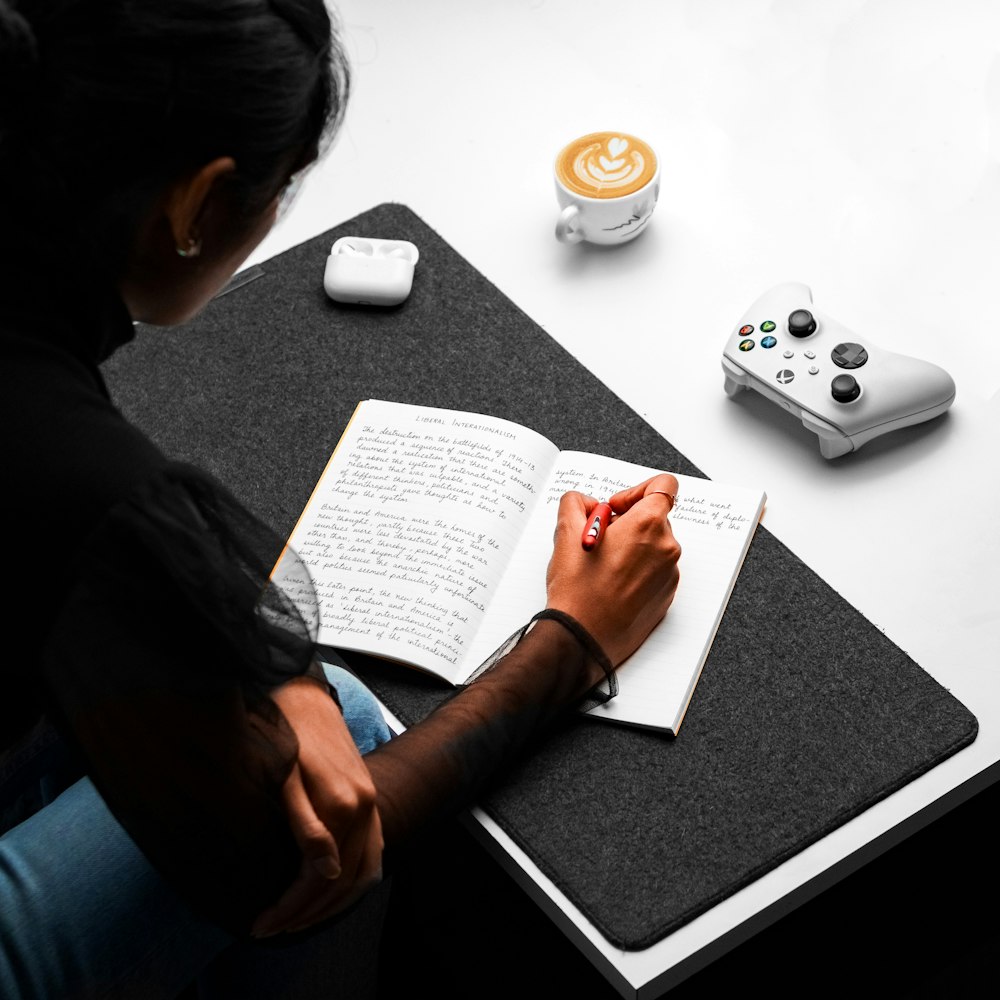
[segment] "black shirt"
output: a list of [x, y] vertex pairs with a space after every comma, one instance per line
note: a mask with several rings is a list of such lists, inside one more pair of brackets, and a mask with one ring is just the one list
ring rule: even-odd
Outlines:
[[0, 309], [0, 406], [2, 410], [3, 520], [6, 536], [5, 612], [9, 640], [0, 703], [0, 752], [10, 749], [44, 714], [79, 751], [98, 790], [143, 851], [194, 905], [238, 933], [288, 885], [298, 866], [298, 853], [287, 826], [279, 792], [297, 751], [295, 736], [267, 694], [276, 684], [311, 670], [314, 649], [307, 626], [269, 585], [258, 552], [274, 551], [274, 538], [215, 481], [192, 467], [172, 462], [114, 408], [97, 365], [132, 335], [135, 328], [113, 289], [71, 288], [8, 269]]
[[[315, 659], [314, 629], [268, 580], [269, 559], [282, 543], [206, 473], [171, 460], [116, 411], [97, 365], [133, 334], [133, 325], [117, 294], [104, 288], [53, 289], [38, 270], [14, 280], [0, 304], [0, 400], [5, 483], [2, 506], [8, 541], [5, 590], [8, 632], [22, 652], [5, 660], [1, 750], [8, 748], [43, 714], [80, 753], [98, 790], [142, 851], [193, 907], [238, 934], [291, 883], [301, 861], [282, 806], [281, 789], [298, 752], [296, 737], [267, 692], [291, 678], [310, 675], [323, 684]], [[585, 694], [603, 657], [556, 621], [519, 631], [491, 657], [477, 681], [446, 700], [422, 721], [364, 758], [375, 782], [387, 849], [406, 842], [412, 832], [463, 804]]]

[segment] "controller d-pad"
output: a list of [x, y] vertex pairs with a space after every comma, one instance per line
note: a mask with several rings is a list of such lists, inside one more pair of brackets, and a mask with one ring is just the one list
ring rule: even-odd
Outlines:
[[850, 342], [837, 344], [831, 353], [832, 360], [839, 367], [845, 369], [855, 369], [864, 365], [868, 360], [868, 353], [862, 345]]

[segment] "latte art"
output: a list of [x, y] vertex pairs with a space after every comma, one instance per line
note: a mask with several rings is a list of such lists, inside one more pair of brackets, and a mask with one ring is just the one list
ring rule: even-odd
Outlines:
[[609, 199], [629, 195], [639, 190], [655, 176], [657, 164], [655, 155], [649, 145], [642, 140], [624, 133], [599, 132], [580, 137], [569, 144], [560, 152], [556, 162], [556, 174], [560, 182], [569, 190], [585, 197]]

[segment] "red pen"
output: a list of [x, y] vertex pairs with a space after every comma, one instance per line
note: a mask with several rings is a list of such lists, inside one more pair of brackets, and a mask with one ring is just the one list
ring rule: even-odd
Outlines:
[[584, 550], [589, 551], [595, 548], [611, 520], [613, 512], [611, 506], [606, 502], [601, 502], [595, 507], [584, 528], [582, 539], [582, 546]]

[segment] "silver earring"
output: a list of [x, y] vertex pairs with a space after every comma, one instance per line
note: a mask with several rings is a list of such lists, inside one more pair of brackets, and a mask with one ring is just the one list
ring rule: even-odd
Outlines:
[[190, 258], [199, 256], [201, 249], [201, 240], [189, 236], [186, 248], [177, 247], [176, 251], [178, 255], [184, 258]]

